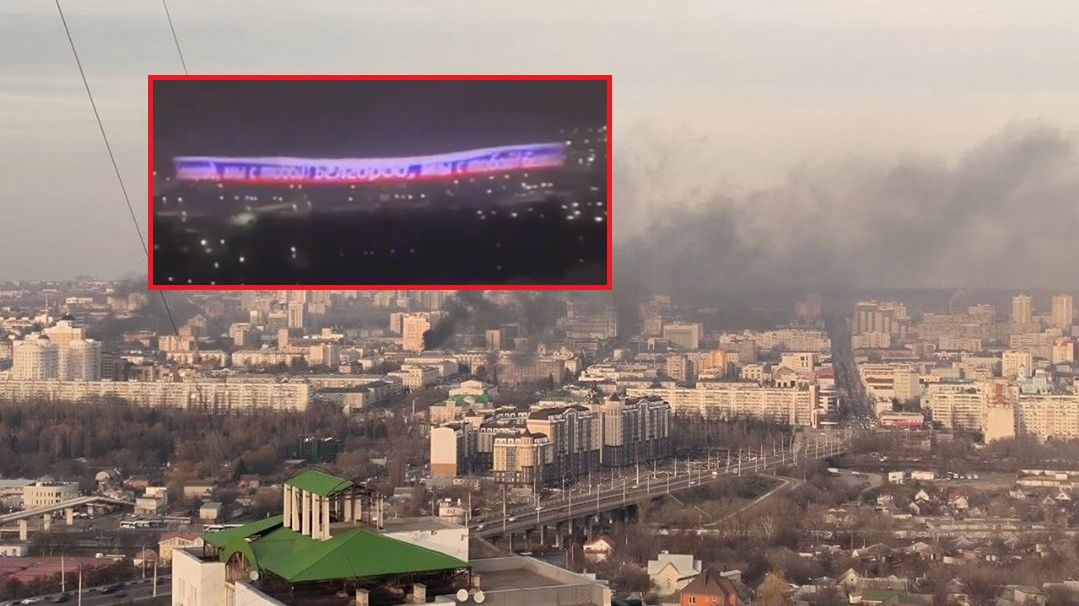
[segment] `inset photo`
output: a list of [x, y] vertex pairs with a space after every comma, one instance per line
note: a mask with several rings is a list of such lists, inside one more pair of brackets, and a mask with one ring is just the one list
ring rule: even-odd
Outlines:
[[611, 76], [567, 76], [149, 76], [150, 233], [149, 278], [151, 289], [311, 288], [380, 288], [609, 289], [611, 285]]

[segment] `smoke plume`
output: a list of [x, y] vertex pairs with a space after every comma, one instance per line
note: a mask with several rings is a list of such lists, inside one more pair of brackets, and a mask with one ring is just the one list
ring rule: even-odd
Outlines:
[[[888, 164], [859, 160], [798, 167], [780, 186], [741, 194], [724, 185], [693, 186], [676, 174], [669, 189], [663, 185], [677, 165], [661, 149], [652, 156], [626, 156], [616, 168], [615, 208], [616, 226], [615, 292], [618, 299], [634, 300], [645, 291], [708, 297], [717, 291], [783, 285], [820, 289], [834, 287], [1079, 288], [1079, 248], [1073, 242], [1079, 220], [1079, 161], [1075, 137], [1043, 123], [1012, 124], [952, 162], [937, 158], [907, 156]], [[699, 152], [704, 144], [692, 139], [671, 153]]]

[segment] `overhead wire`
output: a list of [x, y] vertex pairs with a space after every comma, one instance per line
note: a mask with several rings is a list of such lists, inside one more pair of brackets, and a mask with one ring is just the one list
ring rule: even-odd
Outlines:
[[[82, 82], [89, 101], [110, 162], [124, 201], [140, 244], [145, 255], [150, 255], [146, 239], [138, 220], [109, 138], [74, 40], [60, 1], [54, 0], [62, 24]], [[168, 22], [184, 73], [188, 73], [186, 64], [166, 0], [162, 0]], [[164, 291], [158, 291], [162, 305], [174, 334], [179, 338], [180, 332]], [[217, 444], [220, 458], [224, 458], [225, 452], [219, 430], [216, 426], [214, 414], [207, 408], [204, 409], [210, 420], [211, 432]], [[201, 393], [197, 381], [194, 381], [195, 390], [199, 395], [201, 404]]]

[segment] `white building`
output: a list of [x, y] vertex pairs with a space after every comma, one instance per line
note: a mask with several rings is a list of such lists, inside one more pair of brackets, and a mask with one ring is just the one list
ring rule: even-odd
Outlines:
[[49, 400], [84, 403], [97, 403], [117, 399], [141, 406], [186, 408], [202, 406], [235, 410], [264, 409], [283, 411], [301, 411], [307, 409], [310, 388], [308, 384], [297, 382], [293, 383], [201, 380], [197, 382], [145, 381], [112, 382], [108, 381], [14, 380], [0, 381], [0, 398], [18, 401]]
[[641, 397], [656, 396], [669, 403], [676, 414], [697, 414], [710, 419], [727, 419], [752, 418], [779, 423], [803, 426], [817, 426], [818, 388], [814, 383], [803, 388], [769, 388], [747, 383], [701, 382], [694, 388], [672, 387], [626, 387], [626, 397]]
[[1072, 325], [1073, 321], [1073, 299], [1071, 295], [1061, 294], [1052, 297], [1051, 304], [1051, 325], [1056, 328], [1062, 329], [1068, 331]]
[[668, 340], [672, 345], [685, 350], [695, 350], [699, 349], [699, 342], [703, 332], [703, 326], [699, 323], [667, 323], [663, 328], [663, 338]]
[[1012, 299], [1011, 323], [1016, 324], [1030, 324], [1032, 319], [1032, 299], [1029, 295], [1023, 294], [1017, 294]]
[[32, 337], [22, 341], [13, 342], [13, 355], [12, 378], [18, 380], [42, 380], [55, 379], [59, 377], [59, 349], [48, 337], [40, 336]]
[[422, 352], [425, 348], [424, 333], [431, 329], [433, 325], [430, 314], [424, 313], [408, 314], [401, 319], [402, 348], [407, 351], [416, 352]]
[[660, 596], [667, 596], [675, 594], [682, 589], [695, 577], [702, 571], [702, 563], [690, 554], [670, 554], [666, 549], [658, 553], [656, 560], [649, 560], [647, 564], [647, 572], [652, 583], [656, 588], [656, 593]]
[[37, 482], [23, 488], [23, 509], [28, 510], [55, 505], [79, 497], [78, 483], [72, 482]]

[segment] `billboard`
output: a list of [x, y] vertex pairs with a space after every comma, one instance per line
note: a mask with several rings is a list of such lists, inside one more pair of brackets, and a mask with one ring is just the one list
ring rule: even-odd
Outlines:
[[240, 157], [184, 156], [174, 158], [175, 177], [182, 181], [236, 182], [241, 183], [308, 183], [319, 184], [401, 182], [433, 179], [466, 177], [491, 173], [556, 167], [563, 166], [566, 148], [562, 142], [514, 145], [470, 150], [435, 155], [411, 157], [358, 159], [352, 158], [318, 159], [286, 157]]

